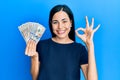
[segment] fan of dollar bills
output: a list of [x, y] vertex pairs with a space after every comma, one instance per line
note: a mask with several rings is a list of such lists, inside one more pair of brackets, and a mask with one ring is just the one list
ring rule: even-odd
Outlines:
[[42, 36], [45, 31], [45, 27], [42, 25], [38, 23], [34, 22], [27, 22], [23, 24], [18, 27], [18, 28], [24, 39], [27, 44], [27, 41], [31, 39], [35, 41], [37, 44], [38, 42]]

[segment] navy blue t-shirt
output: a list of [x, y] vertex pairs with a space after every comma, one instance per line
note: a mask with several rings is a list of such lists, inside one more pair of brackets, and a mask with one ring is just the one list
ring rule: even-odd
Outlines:
[[72, 42], [74, 43], [62, 44], [54, 42], [51, 38], [46, 40], [40, 41], [38, 42], [37, 47], [37, 51], [39, 54], [40, 67], [39, 71], [38, 80], [80, 80], [80, 65], [85, 64], [89, 63], [88, 62], [88, 56], [86, 48], [81, 44], [80, 43]]

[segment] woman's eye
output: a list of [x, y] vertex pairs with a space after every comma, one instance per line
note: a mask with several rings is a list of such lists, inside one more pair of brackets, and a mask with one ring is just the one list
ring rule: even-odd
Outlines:
[[68, 21], [63, 21], [63, 23], [66, 23]]
[[52, 22], [53, 24], [57, 24], [57, 22]]

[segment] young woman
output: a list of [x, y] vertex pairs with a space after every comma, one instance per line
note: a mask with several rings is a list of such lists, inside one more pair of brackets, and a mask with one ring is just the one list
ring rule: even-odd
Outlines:
[[[92, 18], [92, 23], [90, 26], [88, 20], [87, 16], [86, 19], [86, 28], [78, 28], [75, 32], [74, 27], [74, 19], [73, 14], [69, 7], [65, 5], [58, 5], [54, 7], [53, 7], [50, 13], [49, 20], [49, 26], [52, 34], [52, 38], [46, 40], [40, 41], [39, 41], [37, 45], [33, 40], [29, 40], [27, 44], [26, 51], [25, 50], [26, 55], [31, 56], [31, 72], [33, 80], [80, 80], [80, 70], [81, 68], [83, 72], [86, 80], [96, 80], [98, 79], [96, 65], [94, 54], [94, 47], [93, 36], [100, 26], [99, 24], [95, 29], [93, 29], [94, 23], [94, 18]], [[82, 44], [78, 43], [75, 42], [75, 33], [81, 39], [82, 39], [85, 44], [87, 48], [87, 51], [86, 49]], [[82, 31], [85, 33], [83, 34], [79, 34], [78, 31]]]

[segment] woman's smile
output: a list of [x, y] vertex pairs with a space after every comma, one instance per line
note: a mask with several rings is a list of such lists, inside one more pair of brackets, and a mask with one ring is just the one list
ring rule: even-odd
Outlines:
[[63, 34], [67, 31], [65, 30], [57, 30], [57, 33], [59, 34]]

